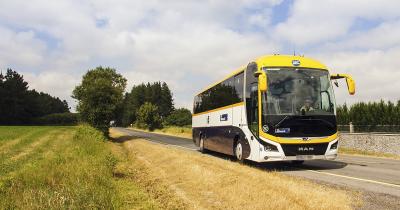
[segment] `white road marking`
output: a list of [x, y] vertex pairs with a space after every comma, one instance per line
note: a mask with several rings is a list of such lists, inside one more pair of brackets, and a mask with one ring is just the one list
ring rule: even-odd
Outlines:
[[388, 186], [399, 188], [400, 188], [400, 185], [394, 184], [383, 182], [372, 180], [360, 178], [354, 177], [343, 175], [336, 174], [332, 173], [324, 172], [313, 170], [307, 170], [305, 171], [313, 172], [315, 173], [328, 175], [333, 176], [344, 178], [356, 180], [361, 181], [372, 183], [379, 184], [383, 185]]

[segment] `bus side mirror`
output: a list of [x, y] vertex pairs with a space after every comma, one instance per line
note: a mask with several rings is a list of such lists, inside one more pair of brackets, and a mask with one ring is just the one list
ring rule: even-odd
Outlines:
[[266, 92], [267, 90], [267, 76], [265, 72], [263, 71], [257, 71], [256, 73], [255, 71], [255, 76], [258, 77], [258, 82], [259, 90], [262, 92]]
[[330, 76], [331, 80], [334, 79], [340, 79], [345, 78], [346, 80], [347, 85], [349, 94], [352, 95], [356, 94], [355, 93], [355, 82], [351, 76], [347, 74], [335, 74]]

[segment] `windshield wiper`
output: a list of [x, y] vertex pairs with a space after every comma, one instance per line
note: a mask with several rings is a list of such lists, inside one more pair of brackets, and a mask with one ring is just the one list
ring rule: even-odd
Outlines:
[[286, 115], [285, 117], [276, 124], [273, 126], [276, 128], [282, 123], [289, 118], [289, 115]]

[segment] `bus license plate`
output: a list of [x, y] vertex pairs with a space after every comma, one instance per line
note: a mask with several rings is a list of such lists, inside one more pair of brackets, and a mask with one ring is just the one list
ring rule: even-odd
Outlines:
[[297, 155], [296, 158], [298, 160], [309, 160], [314, 159], [314, 156], [312, 155]]

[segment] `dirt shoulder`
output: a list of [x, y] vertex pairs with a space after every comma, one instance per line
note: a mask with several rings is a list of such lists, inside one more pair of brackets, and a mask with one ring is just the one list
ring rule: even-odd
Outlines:
[[129, 159], [129, 164], [119, 166], [119, 173], [123, 176], [131, 176], [135, 180], [151, 194], [153, 198], [164, 204], [163, 208], [170, 209], [174, 208], [195, 209], [296, 209], [351, 209], [362, 204], [353, 193], [324, 185], [320, 185], [304, 179], [289, 176], [275, 172], [262, 170], [200, 153], [154, 143], [138, 139], [129, 140], [125, 139], [119, 145], [123, 152]]

